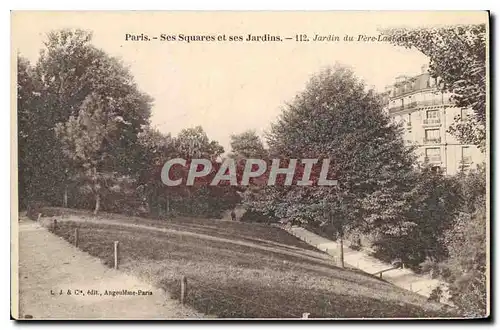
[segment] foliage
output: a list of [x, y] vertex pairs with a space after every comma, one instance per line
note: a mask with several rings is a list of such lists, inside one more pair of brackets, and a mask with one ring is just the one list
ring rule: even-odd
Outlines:
[[[225, 210], [232, 208], [241, 200], [233, 186], [208, 186], [220, 165], [217, 160], [224, 151], [218, 142], [210, 140], [201, 126], [182, 130], [176, 137], [165, 135], [154, 129], [148, 127], [140, 136], [142, 155], [142, 167], [139, 173], [139, 193], [147, 202], [151, 214], [160, 217], [178, 215], [188, 215], [219, 218]], [[177, 169], [177, 175], [185, 180], [191, 159], [196, 158], [207, 158], [212, 160], [212, 172], [204, 178], [197, 179], [194, 186], [186, 186], [185, 181], [179, 186], [168, 187], [161, 182], [161, 170], [164, 163], [171, 158], [183, 158], [187, 160], [187, 167]]]
[[463, 201], [461, 205], [461, 211], [469, 214], [473, 214], [477, 208], [483, 206], [486, 193], [486, 164], [484, 163], [477, 166], [477, 168], [469, 171], [464, 171], [459, 173], [456, 178], [457, 179]]
[[202, 158], [214, 160], [224, 153], [223, 147], [216, 141], [210, 141], [207, 135], [201, 126], [183, 129], [178, 135], [175, 140], [176, 148], [178, 151], [180, 157], [185, 159], [196, 158]]
[[[22, 57], [18, 55], [17, 60], [17, 103], [18, 111], [17, 115], [18, 133], [18, 166], [19, 170], [18, 174], [19, 202], [21, 207], [27, 207], [30, 201], [53, 197], [53, 191], [44, 190], [43, 187], [52, 186], [56, 182], [51, 175], [51, 170], [46, 161], [45, 157], [49, 157], [54, 155], [50, 147], [51, 125], [47, 121], [42, 107], [39, 106], [40, 100], [40, 87], [41, 83], [37, 78], [36, 73], [28, 61]], [[39, 196], [42, 191], [44, 192], [44, 196]]]
[[246, 195], [246, 204], [252, 209], [277, 218], [309, 222], [319, 226], [331, 223], [342, 233], [358, 227], [370, 230], [386, 232], [405, 225], [400, 216], [404, 210], [404, 193], [411, 187], [413, 156], [412, 149], [406, 147], [400, 135], [400, 130], [381, 110], [381, 99], [372, 91], [366, 91], [365, 85], [356, 78], [350, 69], [338, 65], [332, 68], [327, 68], [312, 78], [304, 90], [291, 103], [286, 104], [280, 117], [273, 125], [267, 137], [271, 158], [331, 158], [329, 177], [337, 177], [340, 183], [336, 188], [321, 186], [291, 187], [273, 186], [254, 191]]
[[247, 158], [263, 159], [267, 158], [267, 151], [264, 146], [259, 136], [257, 135], [255, 130], [249, 130], [242, 133], [238, 134], [231, 135], [231, 139], [230, 143], [232, 151], [230, 157], [238, 159]]
[[397, 230], [380, 235], [374, 243], [376, 250], [376, 256], [389, 261], [397, 257], [410, 266], [416, 267], [427, 258], [442, 260], [446, 257], [446, 248], [440, 240], [445, 231], [449, 229], [463, 202], [457, 182], [453, 179], [433, 170], [430, 166], [425, 166], [414, 173], [415, 178], [411, 192], [407, 194], [406, 210], [402, 215], [411, 226], [405, 230]]
[[113, 161], [111, 152], [113, 149], [114, 141], [110, 138], [118, 128], [118, 123], [121, 117], [116, 117], [115, 113], [112, 109], [113, 105], [113, 100], [109, 98], [105, 98], [95, 94], [91, 94], [85, 99], [77, 116], [71, 115], [66, 123], [60, 123], [56, 124], [56, 134], [61, 142], [63, 152], [69, 159], [77, 170], [78, 173], [88, 178], [89, 184], [85, 186], [89, 188], [90, 192], [95, 196], [96, 200], [95, 213], [99, 211], [101, 192], [102, 186], [106, 185], [107, 177], [106, 169], [110, 170], [114, 167], [110, 166]]
[[447, 244], [449, 252], [449, 258], [445, 264], [450, 273], [447, 279], [450, 283], [451, 300], [460, 308], [464, 315], [469, 316], [486, 316], [487, 294], [487, 274], [486, 251], [486, 210], [483, 208], [476, 211], [472, 216], [463, 216], [458, 218], [454, 226], [445, 236], [445, 241]]
[[461, 196], [464, 201], [460, 206], [462, 210], [455, 218], [449, 229], [443, 233], [439, 239], [441, 244], [446, 248], [447, 256], [444, 260], [427, 260], [423, 265], [424, 270], [432, 271], [433, 275], [442, 279], [448, 283], [451, 302], [458, 307], [462, 315], [469, 317], [480, 317], [486, 315], [487, 295], [487, 276], [488, 272], [487, 263], [487, 219], [485, 198], [486, 194], [486, 177], [483, 165], [478, 168], [467, 173], [462, 173], [455, 178], [459, 182]]
[[[137, 155], [137, 136], [149, 119], [152, 99], [138, 90], [127, 68], [117, 59], [109, 56], [91, 44], [92, 37], [91, 33], [80, 30], [65, 29], [49, 33], [35, 67], [31, 67], [26, 61], [20, 59], [18, 63], [18, 90], [19, 136], [24, 136], [19, 142], [19, 164], [23, 174], [22, 180], [31, 184], [21, 183], [23, 198], [44, 200], [53, 205], [58, 205], [69, 186], [74, 184], [73, 179], [83, 174], [95, 179], [97, 173], [88, 166], [99, 161], [99, 167], [113, 168], [111, 172], [105, 175], [113, 175], [113, 172], [134, 175]], [[112, 120], [117, 129], [105, 131], [106, 139], [96, 130], [90, 132], [93, 120], [103, 122], [104, 118]], [[103, 113], [100, 119], [96, 117], [97, 98], [103, 100], [103, 104], [98, 107]], [[85, 146], [85, 139], [93, 140], [91, 145]], [[76, 131], [85, 127], [87, 131], [81, 134]], [[85, 159], [92, 154], [91, 148], [96, 149], [91, 159]]]
[[452, 93], [452, 98], [459, 108], [469, 108], [473, 110], [474, 115], [467, 118], [455, 118], [455, 122], [448, 130], [465, 144], [475, 144], [484, 151], [486, 146], [486, 97], [487, 93], [486, 62], [486, 27], [484, 23], [478, 25], [460, 25], [445, 27], [419, 28], [399, 28], [387, 29], [382, 31], [394, 45], [417, 49], [430, 58], [429, 71], [431, 76], [441, 78], [441, 90]]

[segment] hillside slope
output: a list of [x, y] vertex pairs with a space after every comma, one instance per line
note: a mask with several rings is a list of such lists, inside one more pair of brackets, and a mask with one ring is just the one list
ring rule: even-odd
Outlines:
[[[188, 283], [187, 303], [202, 313], [229, 318], [301, 318], [303, 313], [310, 313], [309, 317], [338, 318], [369, 318], [445, 317], [450, 315], [441, 305], [427, 302], [424, 297], [399, 288], [366, 274], [336, 267], [329, 256], [313, 248], [281, 229], [268, 226], [218, 220], [185, 218], [164, 221], [104, 213], [96, 217], [84, 211], [51, 209], [58, 221], [56, 234], [72, 242], [75, 228], [79, 228], [79, 248], [99, 258], [110, 267], [113, 261], [113, 241], [120, 241], [120, 270], [140, 277], [146, 281], [169, 291], [174, 298], [178, 298], [180, 291], [180, 277], [186, 276]], [[50, 224], [50, 217], [44, 220]]]

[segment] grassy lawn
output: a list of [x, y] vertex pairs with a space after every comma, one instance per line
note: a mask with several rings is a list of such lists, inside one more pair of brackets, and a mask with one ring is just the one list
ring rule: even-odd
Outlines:
[[137, 276], [170, 292], [173, 298], [179, 299], [181, 277], [186, 275], [188, 282], [187, 303], [203, 313], [228, 318], [300, 318], [304, 312], [310, 313], [310, 317], [344, 318], [375, 317], [443, 317], [449, 315], [442, 310], [441, 305], [427, 302], [425, 298], [362, 273], [336, 268], [327, 255], [319, 252], [281, 229], [268, 226], [215, 220], [186, 218], [164, 221], [110, 214], [102, 214], [91, 222], [80, 221], [86, 218], [92, 218], [89, 213], [82, 211], [68, 211], [59, 221], [56, 234], [73, 243], [74, 228], [79, 228], [79, 247], [90, 254], [100, 258], [108, 267], [113, 265], [113, 241], [120, 241], [120, 269]]

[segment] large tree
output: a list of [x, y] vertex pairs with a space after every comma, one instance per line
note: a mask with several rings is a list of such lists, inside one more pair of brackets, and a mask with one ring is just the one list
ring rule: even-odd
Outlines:
[[[34, 101], [28, 102], [24, 99], [18, 98], [18, 108], [20, 119], [19, 135], [37, 136], [38, 141], [20, 140], [19, 152], [24, 155], [30, 153], [29, 157], [20, 158], [20, 166], [27, 175], [26, 180], [32, 183], [28, 189], [27, 196], [35, 196], [52, 204], [62, 201], [66, 206], [68, 185], [72, 183], [73, 179], [82, 175], [80, 163], [75, 162], [77, 158], [69, 156], [67, 145], [60, 136], [56, 136], [55, 126], [65, 126], [71, 117], [73, 121], [81, 116], [82, 107], [87, 108], [90, 98], [106, 98], [106, 116], [114, 117], [116, 128], [107, 139], [114, 142], [100, 148], [112, 156], [107, 158], [107, 165], [112, 171], [132, 175], [137, 171], [137, 158], [138, 150], [137, 135], [149, 121], [152, 98], [139, 91], [130, 72], [118, 59], [114, 58], [92, 45], [92, 35], [88, 31], [65, 29], [49, 33], [35, 67], [29, 70], [36, 87]], [[23, 63], [21, 61], [18, 76], [28, 86]]]
[[411, 148], [405, 146], [399, 129], [382, 111], [382, 102], [374, 91], [370, 90], [358, 79], [350, 69], [337, 65], [332, 68], [328, 68], [313, 77], [302, 92], [290, 103], [286, 105], [280, 117], [273, 125], [267, 139], [272, 158], [331, 158], [329, 174], [337, 177], [339, 185], [332, 187], [307, 186], [267, 187], [248, 197], [247, 203], [253, 208], [276, 217], [305, 221], [321, 226], [329, 225], [334, 227], [341, 239], [348, 231], [357, 228], [386, 232], [399, 228], [405, 228], [412, 225], [405, 222], [401, 215], [405, 211], [406, 192], [411, 190], [414, 158]]
[[112, 98], [107, 97], [103, 97], [97, 94], [91, 94], [84, 101], [77, 116], [70, 116], [67, 122], [56, 124], [56, 133], [62, 145], [63, 152], [70, 160], [75, 170], [79, 175], [84, 177], [88, 183], [89, 190], [95, 198], [95, 204], [94, 213], [99, 212], [103, 187], [107, 186], [107, 181], [111, 179], [114, 173], [116, 173], [114, 147], [118, 142], [117, 138], [113, 138], [119, 130], [119, 124], [123, 122], [123, 118], [117, 114], [114, 110], [115, 105]]
[[466, 118], [456, 117], [454, 122], [448, 130], [464, 143], [478, 145], [483, 151], [486, 146], [486, 110], [487, 81], [486, 68], [487, 36], [485, 23], [477, 25], [459, 25], [444, 27], [416, 28], [394, 28], [382, 30], [392, 44], [403, 47], [416, 49], [430, 58], [429, 71], [432, 76], [440, 79], [441, 84], [439, 86], [443, 91], [452, 93], [452, 98], [458, 107], [472, 109], [473, 115]]
[[27, 201], [33, 199], [35, 195], [35, 191], [49, 182], [44, 182], [44, 178], [50, 178], [47, 169], [39, 152], [48, 148], [44, 145], [47, 140], [44, 138], [51, 127], [44, 119], [42, 109], [36, 105], [40, 102], [39, 96], [40, 86], [35, 73], [28, 60], [18, 55], [17, 62], [17, 106], [18, 110], [17, 114], [18, 132], [18, 161], [19, 171], [18, 175], [19, 189], [19, 201], [22, 208], [27, 207]]
[[176, 147], [182, 157], [187, 158], [205, 158], [215, 160], [224, 153], [224, 149], [218, 142], [213, 140], [211, 141], [201, 126], [195, 126], [197, 127], [183, 129], [177, 136], [174, 141], [175, 141]]
[[140, 165], [138, 180], [138, 193], [146, 202], [149, 207], [149, 212], [154, 215], [161, 216], [165, 214], [170, 215], [170, 205], [171, 197], [179, 191], [174, 187], [166, 187], [161, 180], [161, 172], [163, 164], [170, 159], [179, 157], [179, 152], [176, 148], [175, 140], [168, 134], [164, 134], [157, 129], [150, 127], [146, 127], [139, 135], [139, 140], [141, 147], [141, 156], [137, 157]]
[[[140, 192], [148, 202], [152, 214], [159, 217], [170, 216], [177, 214], [210, 217], [220, 217], [223, 211], [232, 207], [240, 200], [233, 186], [226, 185], [210, 186], [210, 183], [221, 164], [218, 159], [224, 151], [223, 147], [216, 141], [210, 140], [201, 126], [183, 129], [176, 137], [172, 137], [168, 134], [164, 134], [155, 129], [149, 128], [140, 134], [143, 155], [141, 159], [142, 167], [139, 178]], [[202, 158], [211, 160], [212, 170], [207, 176], [196, 178], [194, 186], [186, 186], [186, 180], [190, 163], [193, 158]], [[161, 180], [161, 172], [164, 162], [174, 158], [182, 158], [186, 160], [186, 167], [176, 166], [170, 169], [174, 176], [184, 180], [179, 186], [166, 186]]]
[[261, 139], [257, 134], [255, 130], [249, 130], [238, 134], [234, 134], [230, 136], [230, 143], [232, 151], [230, 157], [238, 159], [250, 158], [254, 158], [261, 159], [267, 157], [267, 152]]

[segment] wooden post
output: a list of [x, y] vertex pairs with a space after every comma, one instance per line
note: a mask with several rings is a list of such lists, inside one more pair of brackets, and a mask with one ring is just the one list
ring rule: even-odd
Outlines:
[[63, 207], [66, 208], [67, 208], [68, 202], [68, 185], [66, 184], [64, 189], [63, 202]]
[[78, 235], [79, 233], [78, 228], [75, 228], [74, 233], [74, 243], [75, 247], [78, 247], [78, 239], [79, 239]]
[[340, 239], [340, 267], [343, 268], [345, 267], [344, 260], [344, 253], [343, 240], [343, 236], [341, 236]]
[[382, 280], [382, 272], [381, 273], [380, 271], [379, 276]]
[[180, 300], [182, 305], [184, 305], [186, 300], [187, 290], [187, 278], [184, 276], [182, 276], [181, 281], [181, 293]]
[[119, 241], [114, 241], [114, 268], [117, 269], [118, 269], [118, 247]]

